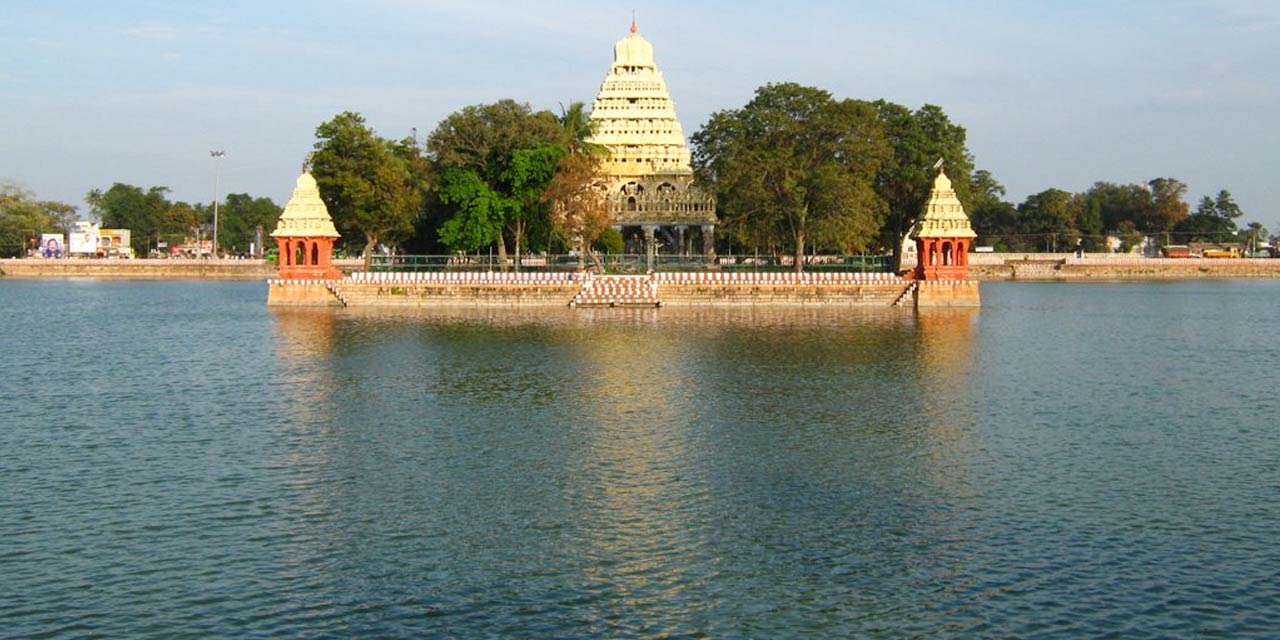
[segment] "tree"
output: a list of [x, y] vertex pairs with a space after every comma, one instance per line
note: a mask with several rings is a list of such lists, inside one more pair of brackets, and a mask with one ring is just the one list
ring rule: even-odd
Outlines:
[[566, 155], [567, 151], [563, 146], [543, 143], [530, 148], [517, 149], [512, 152], [511, 161], [503, 173], [501, 181], [510, 195], [512, 202], [507, 219], [517, 258], [521, 252], [521, 244], [529, 224], [539, 225], [541, 230], [550, 231], [548, 206], [542, 197], [557, 171], [560, 160]]
[[254, 241], [257, 229], [262, 228], [264, 243], [269, 241], [268, 235], [273, 231], [283, 209], [267, 197], [254, 198], [245, 193], [227, 195], [225, 201], [220, 204], [221, 229], [219, 230], [221, 246], [233, 252], [248, 252], [250, 242]]
[[1155, 178], [1148, 183], [1151, 196], [1149, 206], [1137, 222], [1140, 229], [1149, 233], [1168, 232], [1189, 215], [1189, 206], [1183, 199], [1187, 189], [1185, 184], [1173, 178]]
[[[561, 124], [550, 111], [533, 112], [528, 105], [505, 99], [492, 104], [469, 106], [445, 118], [427, 139], [427, 150], [441, 172], [441, 201], [451, 216], [441, 228], [441, 240], [456, 250], [478, 237], [474, 232], [485, 230], [493, 223], [500, 223], [497, 235], [487, 242], [496, 242], [500, 261], [506, 265], [507, 238], [516, 250], [526, 227], [533, 216], [546, 214], [530, 204], [527, 194], [534, 192], [533, 173], [550, 178], [555, 161], [547, 165], [544, 145], [566, 145], [566, 134]], [[512, 167], [514, 162], [532, 162], [535, 155], [540, 168], [537, 172], [525, 171], [530, 167]], [[447, 197], [443, 194], [447, 186], [462, 190]], [[526, 155], [517, 158], [517, 150], [538, 150]], [[473, 220], [453, 220], [460, 216], [481, 216]], [[457, 239], [463, 244], [451, 244], [445, 237]], [[471, 172], [472, 176], [464, 178], [459, 171]], [[539, 193], [546, 186], [544, 182], [535, 189]], [[486, 191], [480, 191], [477, 185], [485, 185]], [[470, 229], [466, 234], [457, 233], [463, 229]]]
[[1123, 185], [1107, 182], [1097, 182], [1084, 194], [1090, 210], [1096, 210], [1101, 219], [1102, 229], [1112, 231], [1119, 230], [1121, 223], [1127, 221], [1136, 225], [1150, 205], [1151, 195], [1145, 185]]
[[1078, 237], [1075, 224], [1078, 218], [1085, 209], [1085, 199], [1081, 196], [1057, 189], [1049, 189], [1028, 197], [1018, 208], [1018, 213], [1025, 231], [1040, 238], [1045, 243], [1041, 246], [1047, 251], [1055, 251], [1062, 247], [1073, 247]]
[[1258, 221], [1248, 223], [1245, 228], [1240, 230], [1239, 235], [1240, 240], [1255, 250], [1259, 244], [1264, 244], [1270, 239], [1270, 235], [1267, 229]]
[[188, 237], [196, 237], [201, 223], [201, 214], [191, 205], [185, 202], [175, 202], [163, 214], [156, 232], [158, 241], [163, 240], [171, 246], [178, 246], [184, 243]]
[[599, 156], [606, 156], [609, 152], [607, 147], [588, 141], [594, 135], [597, 123], [591, 119], [589, 114], [585, 109], [585, 104], [580, 101], [572, 101], [567, 108], [561, 105], [561, 113], [559, 119], [564, 135], [565, 143], [571, 153], [583, 153]]
[[172, 205], [167, 196], [169, 189], [163, 186], [154, 186], [144, 191], [139, 187], [122, 183], [115, 183], [105, 191], [94, 189], [86, 197], [86, 201], [90, 206], [92, 214], [100, 220], [103, 228], [129, 229], [131, 233], [131, 244], [135, 255], [146, 256], [150, 242], [158, 237], [166, 214]]
[[1004, 200], [1005, 189], [988, 170], [976, 170], [970, 178], [971, 207], [967, 210], [973, 228], [978, 235], [976, 244], [992, 245], [1002, 251], [1024, 251], [1030, 248], [1021, 245], [1021, 229], [1016, 209], [1014, 205]]
[[940, 157], [945, 163], [945, 169], [963, 206], [968, 210], [972, 205], [969, 190], [973, 161], [967, 150], [965, 129], [952, 123], [940, 107], [928, 104], [913, 112], [900, 105], [881, 100], [874, 103], [887, 138], [890, 150], [888, 161], [881, 164], [876, 180], [876, 191], [887, 205], [887, 216], [881, 232], [882, 242], [893, 250], [893, 264], [900, 265], [902, 242], [922, 211], [934, 177], [932, 166]]
[[24, 247], [43, 233], [68, 233], [75, 218], [76, 207], [62, 202], [38, 200], [32, 192], [16, 184], [0, 182], [0, 255], [20, 255]]
[[440, 201], [455, 213], [440, 226], [439, 239], [453, 251], [474, 251], [496, 242], [500, 243], [504, 221], [507, 216], [505, 209], [510, 204], [509, 200], [486, 184], [475, 170], [451, 166], [442, 173], [438, 190]]
[[413, 214], [413, 231], [404, 239], [402, 246], [408, 245], [410, 253], [437, 253], [439, 249], [437, 231], [444, 218], [436, 189], [438, 185], [438, 175], [435, 167], [426, 153], [425, 147], [418, 141], [416, 128], [411, 135], [404, 138], [392, 145], [392, 153], [404, 161], [409, 171], [412, 182], [421, 196], [418, 209]]
[[717, 112], [693, 137], [695, 169], [701, 180], [716, 192], [723, 227], [744, 243], [759, 246], [791, 246], [796, 271], [802, 270], [807, 246], [811, 242], [825, 247], [859, 251], [872, 243], [882, 222], [883, 206], [872, 185], [887, 153], [882, 129], [872, 104], [854, 100], [837, 101], [826, 91], [791, 83], [765, 85], [757, 90], [754, 98], [741, 109]]
[[544, 192], [543, 201], [551, 204], [551, 226], [555, 233], [577, 249], [579, 270], [585, 268], [585, 258], [589, 255], [599, 268], [603, 268], [592, 246], [610, 226], [611, 222], [606, 195], [607, 183], [601, 170], [599, 157], [584, 153], [570, 153], [561, 158], [554, 176]]
[[1243, 215], [1243, 212], [1235, 202], [1230, 192], [1224, 189], [1219, 192], [1214, 201], [1214, 207], [1218, 216], [1232, 220], [1239, 218]]
[[316, 179], [322, 196], [340, 231], [347, 235], [363, 236], [366, 260], [384, 242], [393, 244], [412, 233], [414, 220], [420, 210], [424, 186], [415, 182], [410, 164], [403, 156], [396, 153], [394, 144], [379, 137], [368, 127], [360, 114], [347, 111], [317, 127], [311, 170]]

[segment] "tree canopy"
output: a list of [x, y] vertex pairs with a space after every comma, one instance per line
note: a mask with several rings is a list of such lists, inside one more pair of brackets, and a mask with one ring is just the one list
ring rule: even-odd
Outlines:
[[41, 233], [68, 233], [75, 218], [76, 207], [62, 202], [38, 200], [32, 192], [16, 184], [0, 182], [0, 256], [15, 256], [20, 254], [33, 238], [37, 239]]
[[693, 136], [695, 172], [716, 193], [722, 226], [744, 244], [774, 249], [785, 247], [793, 253], [796, 270], [802, 269], [808, 243], [826, 249], [860, 250], [870, 245], [882, 222], [883, 204], [874, 191], [874, 180], [888, 156], [883, 130], [872, 104], [855, 100], [837, 100], [823, 90], [791, 83], [762, 86], [744, 108], [714, 113], [708, 123]]
[[600, 157], [586, 152], [568, 154], [561, 158], [556, 171], [542, 197], [543, 201], [551, 204], [551, 229], [567, 244], [576, 248], [579, 268], [585, 267], [584, 258], [589, 255], [600, 266], [600, 262], [594, 251], [594, 245], [610, 227], [610, 219], [606, 197], [607, 183], [601, 171]]
[[926, 105], [914, 111], [894, 103], [880, 100], [874, 103], [890, 151], [887, 161], [880, 164], [875, 184], [876, 191], [886, 204], [887, 214], [881, 233], [881, 242], [892, 252], [894, 264], [900, 263], [902, 242], [922, 211], [934, 178], [934, 164], [941, 158], [958, 197], [968, 211], [973, 204], [970, 189], [973, 161], [966, 147], [966, 130], [954, 124], [939, 106]]
[[379, 244], [399, 242], [412, 234], [414, 221], [420, 210], [426, 185], [414, 173], [412, 158], [404, 147], [377, 136], [360, 114], [347, 111], [317, 127], [311, 169], [326, 205], [345, 241], [363, 240], [366, 257], [372, 254]]
[[566, 151], [568, 135], [559, 120], [549, 111], [534, 112], [528, 105], [507, 99], [491, 104], [469, 106], [446, 117], [427, 138], [428, 154], [440, 171], [439, 201], [447, 211], [438, 233], [440, 240], [453, 251], [472, 251], [495, 243], [504, 265], [508, 245], [517, 252], [521, 251], [526, 231], [531, 227], [544, 230], [548, 228], [547, 209], [540, 197], [555, 171], [558, 160]]

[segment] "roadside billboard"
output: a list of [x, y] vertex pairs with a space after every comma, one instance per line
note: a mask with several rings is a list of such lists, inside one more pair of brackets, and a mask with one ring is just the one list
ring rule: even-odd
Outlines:
[[95, 223], [84, 221], [78, 221], [70, 234], [68, 248], [68, 253], [75, 255], [92, 255], [96, 254], [98, 246], [99, 227]]
[[104, 229], [99, 229], [98, 255], [110, 257], [128, 257], [132, 256], [131, 239], [131, 232], [127, 229]]
[[46, 234], [41, 234], [39, 252], [40, 256], [46, 258], [63, 258], [66, 244], [63, 234]]

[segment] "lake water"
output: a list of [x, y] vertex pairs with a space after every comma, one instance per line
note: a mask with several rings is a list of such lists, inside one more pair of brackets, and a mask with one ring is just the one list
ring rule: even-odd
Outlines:
[[0, 636], [31, 638], [388, 638], [1265, 637], [1280, 630], [1280, 372], [1280, 281], [1206, 281], [1141, 284], [985, 284], [979, 311], [843, 310], [513, 310], [413, 313], [267, 309], [263, 283], [0, 281]]

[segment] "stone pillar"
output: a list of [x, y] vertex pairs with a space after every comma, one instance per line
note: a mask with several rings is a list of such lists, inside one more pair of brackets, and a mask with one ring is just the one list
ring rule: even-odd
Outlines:
[[677, 227], [678, 238], [679, 254], [682, 256], [686, 255], [686, 245], [685, 245], [687, 225], [681, 225]]
[[643, 225], [642, 228], [644, 235], [644, 240], [646, 259], [646, 269], [652, 272], [656, 249], [655, 234], [657, 229], [657, 225]]
[[714, 262], [716, 257], [714, 241], [714, 237], [715, 225], [702, 225], [701, 228], [703, 244], [703, 256], [710, 262]]

